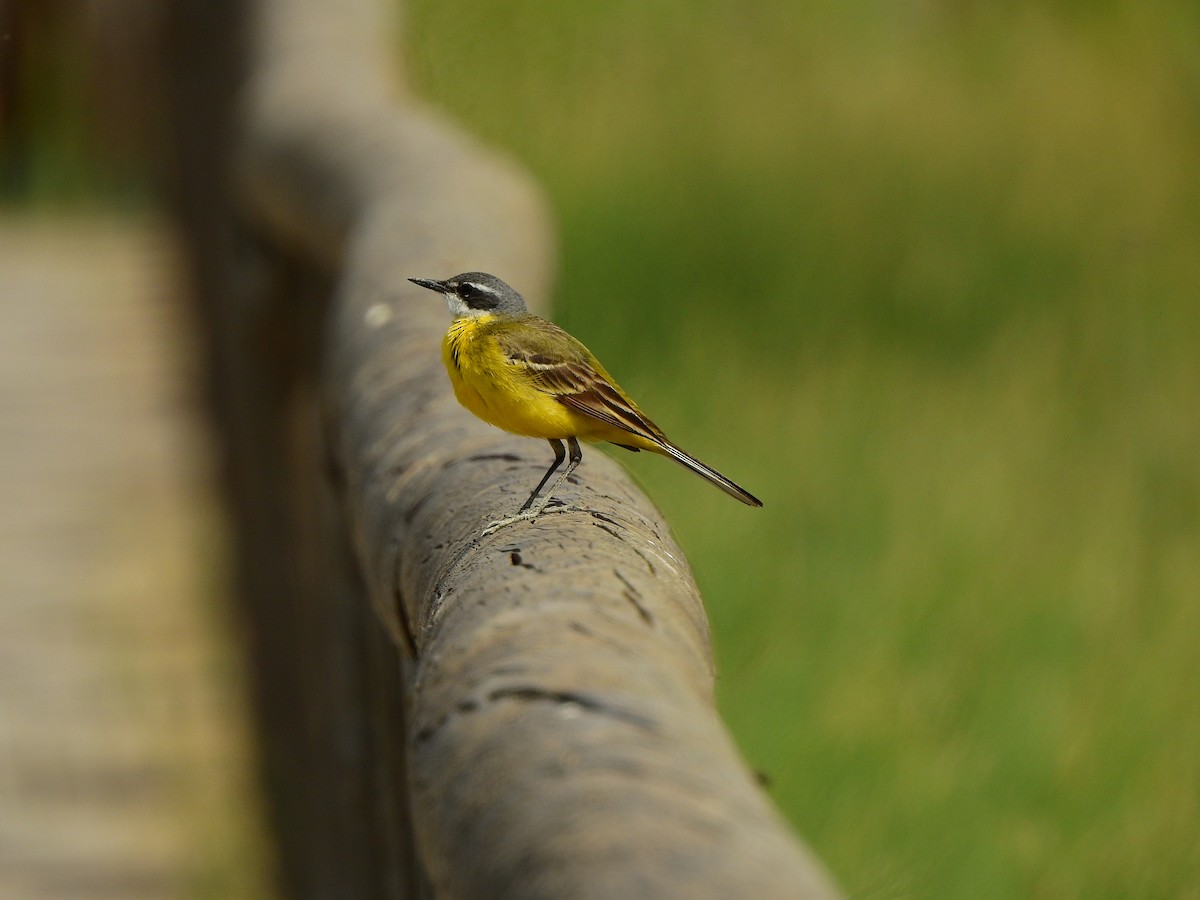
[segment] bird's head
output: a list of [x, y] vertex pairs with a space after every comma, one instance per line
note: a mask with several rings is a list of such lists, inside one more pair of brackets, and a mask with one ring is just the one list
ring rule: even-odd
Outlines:
[[445, 297], [451, 315], [455, 318], [490, 315], [520, 315], [528, 311], [524, 299], [517, 291], [495, 276], [480, 272], [466, 272], [443, 281], [423, 278], [408, 278], [415, 284], [440, 293]]

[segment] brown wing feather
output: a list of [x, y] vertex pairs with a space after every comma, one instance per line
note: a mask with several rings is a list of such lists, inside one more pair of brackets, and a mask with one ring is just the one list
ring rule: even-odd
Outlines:
[[658, 441], [664, 438], [663, 432], [634, 405], [608, 384], [600, 381], [590, 388], [576, 393], [561, 395], [557, 398], [564, 405], [647, 439]]
[[[594, 356], [581, 343], [553, 324], [534, 316], [528, 316], [499, 324], [494, 335], [511, 364], [541, 389], [572, 409], [653, 443], [668, 456], [742, 502], [752, 506], [762, 506], [761, 501], [721, 474], [673, 445], [656, 425], [646, 417], [620, 388]], [[639, 448], [615, 442], [632, 450]]]
[[620, 429], [656, 442], [665, 441], [665, 435], [624, 393], [590, 351], [561, 328], [541, 319], [530, 317], [519, 330], [502, 332], [497, 337], [503, 350], [513, 364], [520, 365], [538, 386], [570, 408]]

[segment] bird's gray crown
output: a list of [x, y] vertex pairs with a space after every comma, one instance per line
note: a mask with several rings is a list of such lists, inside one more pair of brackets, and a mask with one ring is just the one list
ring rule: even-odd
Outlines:
[[481, 272], [466, 272], [442, 281], [420, 278], [410, 278], [409, 280], [423, 287], [440, 292], [446, 297], [452, 313], [459, 315], [476, 315], [492, 313], [512, 315], [524, 314], [527, 310], [524, 298], [514, 289], [496, 276]]

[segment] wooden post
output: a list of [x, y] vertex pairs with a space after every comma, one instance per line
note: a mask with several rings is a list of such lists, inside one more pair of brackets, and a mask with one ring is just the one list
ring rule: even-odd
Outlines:
[[[220, 189], [210, 196], [188, 179], [209, 170], [194, 158], [200, 133], [180, 123], [183, 210], [191, 228], [208, 327], [215, 410], [227, 451], [227, 485], [237, 521], [242, 594], [253, 628], [264, 754], [288, 894], [293, 896], [507, 898], [670, 897], [824, 898], [838, 893], [763, 795], [715, 714], [708, 625], [689, 567], [661, 517], [618, 466], [594, 450], [559, 496], [567, 505], [481, 540], [483, 524], [516, 508], [549, 461], [549, 447], [488, 428], [456, 405], [439, 360], [445, 305], [404, 279], [478, 269], [496, 272], [536, 301], [547, 295], [553, 243], [540, 194], [525, 176], [401, 93], [382, 1], [260, 0], [236, 132], [215, 147], [229, 152]], [[209, 89], [183, 72], [175, 101]], [[212, 16], [212, 0], [181, 0], [180, 8]], [[229, 134], [226, 106], [216, 136]]]

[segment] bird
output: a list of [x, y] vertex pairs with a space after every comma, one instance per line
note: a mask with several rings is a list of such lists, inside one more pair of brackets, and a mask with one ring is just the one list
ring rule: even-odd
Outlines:
[[[517, 514], [490, 523], [483, 532], [485, 536], [511, 524], [536, 518], [583, 459], [579, 441], [608, 442], [634, 452], [643, 450], [667, 456], [748, 506], [761, 507], [763, 502], [727, 477], [679, 448], [645, 415], [582, 342], [554, 323], [530, 313], [522, 295], [496, 276], [482, 272], [466, 272], [444, 280], [414, 277], [407, 280], [444, 296], [452, 321], [442, 340], [442, 357], [458, 402], [483, 421], [512, 434], [548, 440], [555, 458]], [[566, 458], [567, 463], [549, 490], [542, 490]]]

